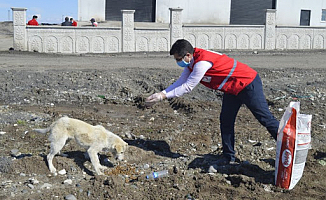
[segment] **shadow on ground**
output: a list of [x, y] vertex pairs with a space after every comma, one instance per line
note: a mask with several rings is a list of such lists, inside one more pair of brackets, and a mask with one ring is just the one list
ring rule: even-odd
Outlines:
[[142, 149], [146, 151], [152, 151], [157, 155], [164, 156], [162, 157], [176, 158], [183, 157], [184, 155], [177, 153], [172, 152], [168, 143], [162, 140], [149, 140], [137, 139], [135, 140], [125, 140], [128, 144]]
[[[263, 169], [257, 165], [249, 163], [248, 161], [244, 161], [237, 164], [232, 165], [218, 166], [217, 169], [218, 173], [230, 175], [244, 175], [249, 177], [253, 177], [255, 181], [264, 184], [273, 184], [274, 182], [274, 170], [268, 170], [268, 171]], [[199, 157], [194, 159], [193, 161], [189, 163], [188, 168], [199, 168], [201, 169], [203, 173], [208, 173], [208, 170], [210, 166], [213, 162], [217, 160], [218, 156], [213, 154], [205, 154], [203, 155], [199, 155]], [[271, 159], [263, 159], [261, 160], [271, 165], [275, 165], [275, 160]], [[229, 176], [229, 178], [232, 184], [236, 186], [239, 182], [239, 180], [232, 180], [236, 178]]]

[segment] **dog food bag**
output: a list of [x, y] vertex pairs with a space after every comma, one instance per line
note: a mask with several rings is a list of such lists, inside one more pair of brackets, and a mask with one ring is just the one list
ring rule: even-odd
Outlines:
[[308, 151], [310, 147], [311, 137], [311, 123], [312, 115], [299, 114], [300, 106], [300, 102], [291, 102], [285, 111], [281, 120], [278, 131], [277, 140], [276, 156], [275, 167], [275, 184], [282, 188], [291, 190], [298, 182], [302, 176], [304, 169]]

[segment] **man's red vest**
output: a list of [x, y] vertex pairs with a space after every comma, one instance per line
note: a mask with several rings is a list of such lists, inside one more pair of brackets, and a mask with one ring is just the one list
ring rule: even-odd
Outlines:
[[[234, 59], [229, 57], [226, 55], [211, 51], [195, 48], [193, 56], [194, 58], [194, 62], [193, 66], [200, 61], [207, 61], [212, 63], [212, 67], [207, 71], [201, 81], [202, 84], [209, 88], [222, 91], [226, 93], [237, 95], [241, 91], [249, 84], [253, 81], [257, 74], [255, 70], [244, 64], [239, 62]], [[191, 72], [193, 69], [192, 67], [188, 67]]]

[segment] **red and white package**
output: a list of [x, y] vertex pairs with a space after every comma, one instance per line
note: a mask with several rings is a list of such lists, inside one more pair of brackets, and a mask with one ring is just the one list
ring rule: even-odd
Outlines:
[[308, 151], [310, 147], [311, 137], [311, 123], [312, 115], [299, 114], [300, 106], [300, 102], [291, 102], [284, 113], [279, 126], [277, 138], [276, 158], [275, 165], [275, 185], [285, 189], [292, 189], [298, 182], [302, 176], [304, 169]]

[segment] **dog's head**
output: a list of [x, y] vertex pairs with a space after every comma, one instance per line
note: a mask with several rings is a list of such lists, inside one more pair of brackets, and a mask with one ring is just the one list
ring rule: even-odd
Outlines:
[[119, 161], [123, 161], [124, 159], [124, 153], [127, 151], [128, 145], [129, 144], [123, 141], [122, 141], [114, 145], [113, 146], [113, 152], [112, 152], [115, 159]]

